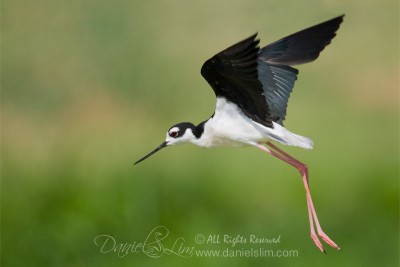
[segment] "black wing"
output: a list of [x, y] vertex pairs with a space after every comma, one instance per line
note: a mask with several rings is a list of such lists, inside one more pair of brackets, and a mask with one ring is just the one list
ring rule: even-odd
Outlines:
[[201, 73], [213, 89], [217, 97], [223, 97], [235, 104], [249, 117], [253, 120], [266, 126], [272, 127], [272, 122], [266, 99], [262, 85], [258, 78], [258, 72], [259, 40], [255, 39], [257, 34], [254, 35], [234, 45], [212, 57], [204, 63], [201, 69]]
[[265, 96], [269, 107], [271, 118], [273, 121], [283, 125], [283, 121], [285, 120], [288, 100], [294, 86], [294, 84], [297, 79], [298, 70], [289, 66], [283, 65], [277, 65], [269, 64], [263, 61], [259, 60], [258, 65], [259, 78], [263, 85], [263, 88], [265, 92]]
[[282, 125], [286, 115], [287, 103], [295, 82], [297, 78], [298, 70], [289, 66], [310, 62], [318, 58], [320, 53], [331, 41], [335, 36], [340, 25], [343, 20], [343, 16], [338, 17], [301, 31], [281, 39], [261, 49], [259, 54], [258, 67], [258, 72], [259, 78], [262, 83], [272, 120]]
[[336, 32], [339, 28], [343, 20], [344, 15], [343, 15], [330, 20], [290, 35], [262, 48], [260, 51], [260, 59], [272, 64], [295, 65], [306, 63], [315, 60], [323, 49], [327, 46], [336, 35]]

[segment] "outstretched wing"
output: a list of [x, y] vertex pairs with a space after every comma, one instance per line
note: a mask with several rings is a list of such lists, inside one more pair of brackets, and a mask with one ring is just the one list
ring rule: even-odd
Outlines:
[[287, 103], [295, 82], [297, 78], [298, 70], [289, 66], [310, 62], [318, 58], [320, 53], [331, 41], [335, 36], [343, 19], [343, 15], [288, 36], [262, 48], [259, 53], [258, 68], [258, 75], [264, 89], [272, 120], [282, 125], [286, 115]]
[[282, 125], [284, 120], [285, 120], [286, 114], [287, 105], [290, 94], [293, 90], [294, 84], [297, 79], [298, 70], [289, 66], [283, 65], [277, 65], [269, 64], [259, 59], [258, 64], [258, 68], [259, 78], [262, 83], [265, 94], [266, 100], [268, 104], [270, 111], [271, 120]]
[[310, 62], [318, 58], [319, 54], [326, 46], [330, 44], [331, 40], [336, 36], [336, 32], [339, 28], [343, 20], [344, 15], [343, 15], [327, 21], [290, 35], [264, 47], [260, 51], [260, 60], [273, 64], [290, 65], [292, 66]]
[[272, 122], [263, 87], [258, 77], [259, 40], [255, 39], [257, 34], [256, 34], [230, 47], [214, 56], [203, 64], [201, 70], [201, 74], [211, 86], [215, 93], [217, 98], [222, 97], [235, 104], [249, 117], [253, 120], [268, 127], [272, 127]]

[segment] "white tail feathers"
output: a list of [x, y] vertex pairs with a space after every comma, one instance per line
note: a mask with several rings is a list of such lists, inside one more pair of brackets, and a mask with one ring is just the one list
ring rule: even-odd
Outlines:
[[300, 147], [306, 149], [312, 149], [313, 147], [313, 142], [311, 139], [295, 134], [278, 124], [273, 122], [273, 127], [275, 128], [269, 128], [268, 134], [269, 138], [275, 141], [285, 145], [294, 146]]

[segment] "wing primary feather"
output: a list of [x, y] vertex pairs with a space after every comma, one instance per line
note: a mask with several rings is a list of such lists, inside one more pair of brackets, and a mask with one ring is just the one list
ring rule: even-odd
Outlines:
[[283, 38], [266, 46], [260, 50], [260, 59], [271, 64], [297, 65], [313, 61], [318, 57], [320, 53], [326, 46], [330, 44], [332, 39], [336, 36], [336, 32], [339, 28], [343, 20], [344, 14], [335, 18], [308, 28]]
[[332, 19], [290, 35], [260, 49], [256, 33], [220, 52], [205, 62], [201, 69], [201, 73], [213, 89], [217, 98], [222, 97], [235, 104], [251, 119], [268, 127], [273, 127], [272, 120], [282, 125], [285, 119], [288, 100], [293, 89], [299, 71], [291, 66], [310, 62], [316, 59], [324, 48], [328, 45], [335, 36], [343, 20], [344, 14]]
[[258, 71], [259, 41], [256, 33], [244, 40], [233, 45], [212, 57], [204, 63], [201, 69], [201, 73], [213, 89], [217, 97], [223, 97], [227, 100], [237, 105], [244, 113], [247, 116], [253, 120], [268, 127], [272, 127], [272, 122], [267, 102], [262, 84], [258, 77]]

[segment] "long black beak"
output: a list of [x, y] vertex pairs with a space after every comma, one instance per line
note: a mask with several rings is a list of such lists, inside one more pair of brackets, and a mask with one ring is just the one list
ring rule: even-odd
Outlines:
[[145, 156], [133, 164], [135, 165], [146, 159], [158, 151], [167, 146], [168, 142], [166, 141], [164, 141], [161, 145]]

